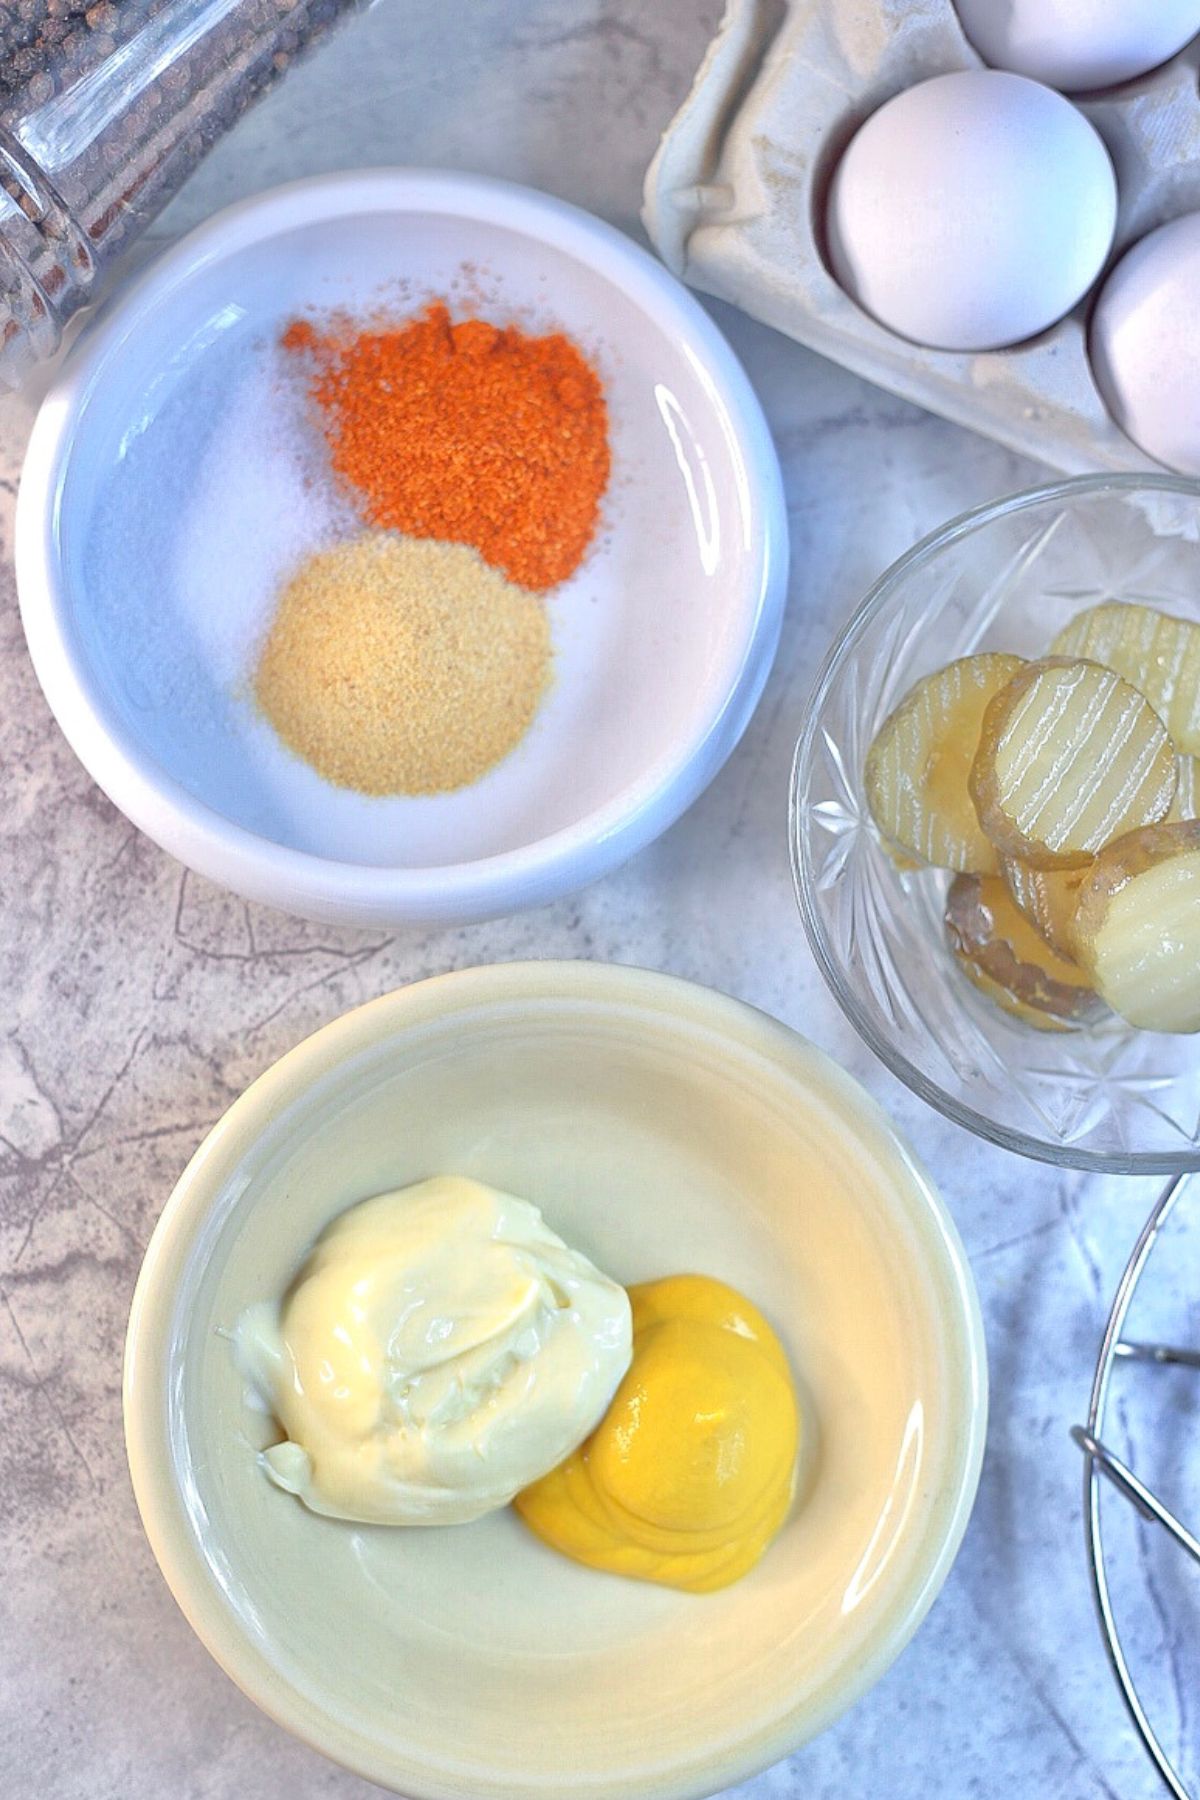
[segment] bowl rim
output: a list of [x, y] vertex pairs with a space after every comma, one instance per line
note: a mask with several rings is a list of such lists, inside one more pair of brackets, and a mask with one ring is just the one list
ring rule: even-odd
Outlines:
[[947, 1462], [935, 1485], [941, 1522], [885, 1620], [887, 1628], [825, 1704], [800, 1720], [796, 1708], [726, 1747], [716, 1758], [657, 1773], [598, 1779], [578, 1791], [600, 1800], [699, 1800], [782, 1759], [829, 1725], [877, 1682], [913, 1636], [943, 1585], [965, 1533], [980, 1479], [988, 1411], [988, 1373], [983, 1319], [970, 1263], [950, 1211], [904, 1139], [867, 1091], [824, 1052], [786, 1025], [751, 1005], [685, 979], [627, 965], [549, 960], [485, 965], [428, 977], [357, 1006], [306, 1037], [254, 1080], [207, 1133], [180, 1177], [153, 1231], [134, 1293], [126, 1340], [122, 1395], [127, 1454], [137, 1508], [160, 1571], [189, 1624], [227, 1675], [271, 1718], [325, 1756], [392, 1791], [399, 1780], [410, 1800], [507, 1800], [554, 1791], [553, 1783], [460, 1782], [429, 1770], [399, 1769], [394, 1756], [364, 1753], [361, 1736], [325, 1714], [318, 1725], [312, 1709], [237, 1624], [190, 1530], [175, 1477], [169, 1430], [170, 1348], [176, 1326], [176, 1294], [213, 1203], [257, 1138], [310, 1084], [386, 1038], [461, 1009], [567, 1000], [588, 1008], [619, 1009], [713, 1032], [797, 1075], [816, 1065], [853, 1112], [895, 1149], [909, 1178], [892, 1195], [922, 1238], [916, 1259], [941, 1280], [946, 1335], [962, 1362], [951, 1388], [963, 1413], [960, 1429], [947, 1434]]
[[[761, 695], [777, 649], [787, 589], [788, 533], [782, 474], [763, 408], [735, 352], [696, 298], [646, 250], [620, 230], [566, 201], [498, 178], [415, 168], [375, 168], [303, 178], [235, 202], [184, 236], [108, 304], [71, 354], [35, 416], [16, 508], [14, 551], [21, 618], [39, 684], [71, 748], [98, 785], [132, 822], [180, 861], [249, 898], [351, 923], [458, 923], [539, 904], [591, 882], [651, 842], [695, 800], [737, 744]], [[749, 533], [748, 577], [730, 597], [744, 617], [713, 705], [695, 713], [690, 729], [619, 793], [581, 819], [519, 847], [470, 861], [413, 868], [350, 862], [288, 847], [231, 821], [168, 774], [109, 710], [75, 639], [72, 602], [56, 543], [61, 496], [77, 422], [87, 401], [141, 322], [199, 274], [242, 250], [297, 228], [349, 214], [416, 212], [503, 225], [572, 257], [625, 295], [660, 333], [682, 346], [724, 428], [738, 466]]]
[[888, 566], [859, 603], [829, 649], [805, 705], [804, 724], [794, 752], [788, 802], [788, 829], [794, 890], [811, 951], [839, 1006], [874, 1054], [924, 1102], [970, 1132], [1015, 1154], [1055, 1166], [1109, 1174], [1177, 1174], [1200, 1170], [1200, 1146], [1191, 1152], [1104, 1152], [1057, 1144], [994, 1120], [953, 1095], [909, 1061], [878, 1029], [860, 1004], [831, 947], [804, 850], [802, 819], [807, 814], [807, 797], [821, 717], [832, 686], [866, 630], [912, 571], [932, 561], [942, 550], [999, 519], [1050, 501], [1083, 494], [1161, 492], [1200, 502], [1200, 480], [1168, 473], [1111, 472], [1060, 478], [972, 507], [930, 532]]

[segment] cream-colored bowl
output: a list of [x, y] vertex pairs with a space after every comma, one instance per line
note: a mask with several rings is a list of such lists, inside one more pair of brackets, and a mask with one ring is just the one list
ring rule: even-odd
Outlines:
[[[532, 1795], [673, 1797], [708, 1794], [783, 1756], [832, 1720], [881, 1675], [923, 1618], [957, 1551], [977, 1485], [986, 1419], [985, 1351], [975, 1290], [953, 1224], [926, 1178], [870, 1099], [821, 1053], [779, 1024], [737, 1002], [662, 975], [603, 965], [540, 963], [481, 968], [420, 983], [359, 1008], [294, 1049], [239, 1099], [197, 1152], [161, 1216], [135, 1295], [126, 1359], [125, 1418], [133, 1485], [154, 1552], [183, 1611], [221, 1665], [272, 1717], [351, 1769], [419, 1800], [526, 1800]], [[471, 1526], [407, 1531], [348, 1526], [312, 1515], [263, 1479], [253, 1453], [275, 1434], [246, 1404], [225, 1334], [248, 1302], [282, 1292], [321, 1226], [360, 1197], [439, 1172], [471, 1174], [532, 1198], [557, 1230], [625, 1282], [682, 1270], [712, 1273], [745, 1289], [781, 1332], [797, 1377], [806, 1421], [800, 1492], [791, 1520], [755, 1571], [726, 1591], [700, 1598], [589, 1571], [543, 1547], [508, 1510]]]

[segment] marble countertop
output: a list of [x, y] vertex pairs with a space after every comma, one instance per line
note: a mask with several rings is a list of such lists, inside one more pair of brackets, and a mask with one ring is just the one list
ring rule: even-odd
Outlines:
[[[36, 394], [0, 402], [0, 993], [0, 1794], [50, 1800], [292, 1800], [295, 1795], [351, 1800], [374, 1791], [285, 1736], [234, 1689], [193, 1637], [159, 1576], [138, 1523], [123, 1456], [120, 1398], [122, 1340], [133, 1282], [152, 1226], [179, 1172], [207, 1129], [247, 1082], [305, 1034], [355, 1003], [431, 971], [531, 955], [611, 959], [669, 970], [743, 997], [805, 1031], [867, 1084], [919, 1149], [953, 1207], [979, 1278], [991, 1350], [992, 1418], [980, 1497], [961, 1555], [926, 1625], [880, 1686], [816, 1744], [736, 1791], [747, 1800], [816, 1795], [1036, 1795], [1041, 1800], [1150, 1800], [1161, 1790], [1127, 1723], [1104, 1662], [1087, 1589], [1080, 1533], [1080, 1461], [1067, 1430], [1085, 1411], [1092, 1364], [1114, 1284], [1158, 1184], [1057, 1173], [986, 1147], [928, 1110], [876, 1064], [838, 1012], [808, 953], [792, 897], [785, 826], [786, 777], [808, 687], [832, 635], [880, 569], [928, 529], [963, 508], [1037, 479], [1039, 468], [879, 392], [727, 309], [713, 307], [764, 398], [784, 464], [793, 544], [790, 605], [777, 667], [753, 725], [728, 767], [684, 820], [624, 870], [574, 899], [511, 920], [430, 935], [313, 927], [235, 899], [185, 871], [125, 823], [76, 763], [44, 705], [23, 646], [11, 577], [12, 502]], [[288, 82], [219, 147], [153, 234], [161, 242], [245, 192], [297, 174], [376, 161], [494, 171], [562, 194], [636, 233], [640, 175], [716, 24], [717, 0], [511, 0], [454, 8], [433, 0], [382, 0]], [[1158, 1720], [1169, 1743], [1191, 1737], [1190, 1777], [1196, 1779], [1200, 1633], [1177, 1618], [1170, 1571], [1134, 1532], [1119, 1592], [1156, 1679]]]

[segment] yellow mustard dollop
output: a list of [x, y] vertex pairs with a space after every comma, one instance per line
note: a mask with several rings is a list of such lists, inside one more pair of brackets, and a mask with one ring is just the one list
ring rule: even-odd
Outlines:
[[782, 1525], [792, 1500], [799, 1433], [798, 1409], [785, 1351], [762, 1315], [737, 1290], [706, 1276], [680, 1275], [632, 1287], [633, 1360], [598, 1428], [563, 1463], [518, 1495], [515, 1504], [528, 1526], [555, 1550], [592, 1567], [697, 1592], [712, 1591], [739, 1579], [757, 1562]]

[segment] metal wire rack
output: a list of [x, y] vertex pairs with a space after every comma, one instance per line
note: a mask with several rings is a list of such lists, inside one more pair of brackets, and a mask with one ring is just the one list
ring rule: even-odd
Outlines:
[[1112, 1305], [1097, 1361], [1086, 1425], [1072, 1427], [1072, 1436], [1085, 1454], [1083, 1517], [1086, 1553], [1094, 1599], [1108, 1659], [1133, 1724], [1169, 1792], [1178, 1800], [1200, 1800], [1184, 1783], [1152, 1725], [1135, 1684], [1113, 1606], [1102, 1529], [1101, 1489], [1105, 1480], [1147, 1521], [1166, 1531], [1184, 1556], [1200, 1566], [1200, 1541], [1104, 1441], [1106, 1416], [1112, 1377], [1119, 1360], [1132, 1359], [1162, 1366], [1177, 1365], [1200, 1370], [1200, 1350], [1166, 1344], [1129, 1341], [1124, 1336], [1125, 1322], [1144, 1270], [1167, 1222], [1195, 1176], [1185, 1175], [1173, 1180], [1159, 1196], [1130, 1254]]

